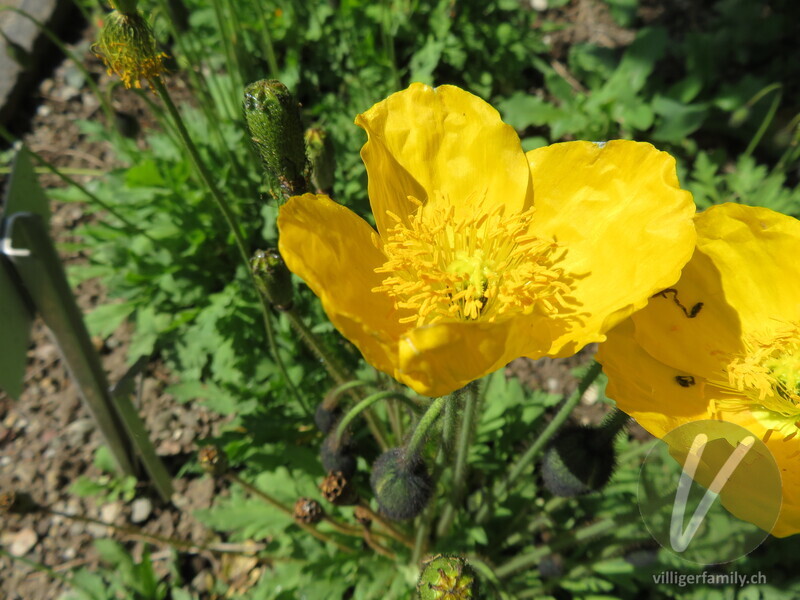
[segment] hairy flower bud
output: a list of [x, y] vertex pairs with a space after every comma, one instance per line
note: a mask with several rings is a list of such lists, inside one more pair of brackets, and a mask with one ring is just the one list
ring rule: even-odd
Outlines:
[[425, 464], [419, 456], [410, 456], [401, 448], [393, 448], [383, 453], [374, 463], [371, 478], [372, 488], [381, 511], [388, 517], [394, 520], [405, 520], [415, 517], [424, 509], [431, 497], [433, 489], [430, 475]]
[[335, 170], [335, 155], [332, 143], [328, 135], [323, 129], [317, 127], [306, 130], [305, 137], [306, 149], [311, 168], [311, 182], [317, 193], [329, 193], [333, 187]]
[[420, 600], [467, 600], [479, 598], [478, 581], [475, 571], [463, 558], [452, 556], [444, 556], [440, 555], [432, 558], [424, 563], [422, 573], [417, 587]]
[[614, 437], [628, 423], [629, 417], [616, 409], [599, 427], [572, 426], [564, 428], [550, 445], [542, 460], [542, 474], [545, 485], [550, 492], [556, 496], [571, 497], [599, 490], [607, 484], [616, 465], [616, 454], [614, 446]]
[[284, 198], [305, 193], [308, 187], [306, 177], [308, 167], [299, 104], [285, 85], [278, 80], [260, 80], [247, 86], [244, 93], [243, 108], [245, 120], [253, 143], [261, 159], [264, 169], [279, 187]]
[[352, 455], [348, 437], [338, 440], [335, 429], [327, 435], [322, 444], [320, 453], [320, 457], [323, 468], [328, 472], [341, 472], [346, 478], [352, 478], [356, 471], [356, 458]]
[[289, 310], [293, 302], [293, 287], [290, 273], [277, 249], [270, 249], [266, 250], [257, 250], [250, 261], [251, 268], [256, 280], [259, 289], [277, 310]]
[[141, 88], [141, 80], [153, 80], [165, 72], [164, 61], [166, 55], [158, 50], [156, 40], [148, 23], [138, 11], [124, 12], [116, 10], [106, 15], [97, 43], [92, 48], [93, 52], [102, 59], [107, 68], [109, 76], [114, 72], [119, 76], [126, 88]]
[[341, 416], [341, 411], [335, 408], [331, 409], [327, 407], [325, 402], [321, 402], [316, 408], [314, 418], [315, 424], [322, 433], [326, 434], [330, 432]]

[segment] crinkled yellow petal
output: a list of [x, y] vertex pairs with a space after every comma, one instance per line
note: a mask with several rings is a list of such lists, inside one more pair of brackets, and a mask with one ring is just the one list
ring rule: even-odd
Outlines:
[[[607, 395], [616, 401], [619, 408], [636, 419], [639, 424], [656, 437], [662, 438], [680, 426], [691, 422], [716, 418], [737, 424], [749, 430], [759, 439], [764, 440], [778, 465], [782, 481], [782, 497], [781, 512], [770, 533], [780, 537], [800, 532], [800, 472], [790, 466], [800, 458], [800, 440], [786, 440], [781, 436], [769, 437], [763, 424], [746, 411], [709, 410], [710, 406], [723, 407], [736, 395], [707, 384], [702, 376], [692, 375], [656, 360], [637, 342], [640, 333], [634, 319], [628, 319], [609, 332], [607, 341], [600, 345], [597, 357], [608, 377]], [[726, 508], [734, 515], [768, 529], [773, 515], [771, 507], [765, 504], [764, 499], [774, 500], [774, 483], [768, 470], [752, 462], [764, 457], [749, 457], [749, 467], [739, 478], [733, 476], [723, 489], [721, 499]], [[707, 468], [699, 470], [696, 478], [702, 483], [708, 484], [718, 470], [718, 463], [725, 461], [719, 458]], [[680, 463], [688, 449], [688, 442], [682, 447], [673, 446], [672, 453]], [[693, 377], [682, 381], [690, 385], [681, 385], [675, 377]], [[653, 312], [649, 305], [645, 312]], [[756, 480], [761, 473], [763, 481]]]
[[[636, 338], [646, 352], [661, 362], [683, 372], [708, 377], [717, 374], [716, 380], [722, 379], [722, 373], [732, 355], [742, 351], [740, 322], [736, 311], [726, 302], [720, 273], [711, 258], [698, 248], [684, 269], [680, 281], [662, 294], [651, 299], [646, 309], [636, 313], [631, 317], [636, 326]], [[703, 304], [692, 319], [685, 312], [691, 313], [699, 303]]]
[[693, 384], [683, 386], [676, 378], [687, 374], [661, 363], [648, 354], [636, 341], [634, 324], [629, 318], [608, 333], [607, 340], [599, 346], [596, 358], [602, 365], [608, 379], [606, 394], [615, 401], [620, 409], [634, 418], [650, 433], [660, 438], [684, 423], [711, 418], [707, 409], [712, 392], [703, 379], [695, 377]]
[[800, 220], [763, 208], [750, 207], [729, 203], [710, 208], [697, 216], [698, 247], [712, 259], [722, 278], [726, 302], [739, 313], [743, 332], [762, 329], [764, 321], [778, 316], [788, 321], [800, 321], [800, 248]]
[[[728, 413], [723, 416], [724, 420], [738, 424], [747, 429], [762, 440], [766, 439], [766, 444], [777, 464], [781, 475], [782, 495], [781, 510], [777, 521], [771, 533], [778, 537], [784, 537], [800, 532], [800, 472], [794, 466], [800, 458], [800, 438], [796, 437], [788, 440], [781, 436], [767, 436], [767, 431], [763, 424], [750, 413], [746, 411], [741, 411], [737, 413]], [[750, 487], [757, 486], [759, 482], [750, 481]], [[737, 514], [726, 502], [725, 507]], [[745, 496], [746, 491], [742, 489], [740, 493]]]
[[383, 236], [396, 222], [386, 215], [387, 210], [404, 219], [417, 208], [407, 197], [412, 196], [423, 202], [439, 191], [455, 206], [457, 219], [460, 214], [470, 214], [470, 206], [483, 198], [486, 209], [501, 203], [506, 207], [506, 214], [522, 211], [532, 200], [530, 175], [519, 139], [514, 129], [502, 121], [497, 111], [481, 99], [459, 88], [445, 85], [435, 88], [415, 82], [406, 90], [395, 93], [356, 118], [356, 124], [364, 128], [369, 137], [361, 152], [368, 174], [368, 188], [372, 209], [379, 231]]
[[[740, 464], [730, 475], [720, 492], [721, 503], [730, 513], [743, 520], [752, 523], [766, 532], [770, 532], [778, 519], [782, 502], [781, 480], [776, 461], [771, 452], [765, 445], [756, 443], [747, 451]], [[708, 421], [700, 422], [693, 426], [685, 427], [671, 433], [664, 441], [669, 444], [669, 452], [679, 465], [686, 465], [690, 450], [699, 433], [707, 437], [694, 477], [695, 481], [708, 490], [712, 483], [728, 461], [736, 447], [753, 433], [755, 437], [764, 432], [763, 427], [752, 430], [744, 423], [735, 420], [724, 419], [744, 428], [744, 430]]]
[[419, 393], [434, 397], [444, 395], [502, 367], [522, 354], [523, 345], [531, 343], [545, 344], [551, 333], [544, 326], [533, 330], [525, 320], [514, 318], [498, 322], [459, 322], [441, 323], [425, 326], [411, 330], [401, 337], [399, 345], [399, 362], [398, 379]]
[[340, 332], [357, 346], [367, 361], [384, 372], [394, 375], [397, 340], [406, 327], [399, 324], [398, 314], [387, 295], [371, 293], [371, 289], [381, 284], [382, 277], [373, 271], [386, 260], [378, 248], [377, 235], [367, 223], [353, 212], [322, 195], [305, 194], [291, 199], [280, 208], [277, 224], [280, 232], [279, 249], [289, 269], [301, 277], [321, 300], [326, 313]]
[[602, 341], [606, 331], [643, 306], [653, 294], [675, 283], [694, 248], [696, 237], [692, 218], [696, 210], [690, 193], [679, 188], [673, 157], [649, 144], [619, 140], [601, 144], [586, 142], [567, 142], [533, 150], [527, 154], [533, 179], [535, 215], [531, 232], [544, 238], [555, 239], [567, 253], [558, 266], [574, 277], [571, 304], [577, 308], [575, 312], [561, 311], [552, 318], [567, 320], [563, 333], [552, 342], [547, 354], [563, 356], [571, 355], [590, 342]]

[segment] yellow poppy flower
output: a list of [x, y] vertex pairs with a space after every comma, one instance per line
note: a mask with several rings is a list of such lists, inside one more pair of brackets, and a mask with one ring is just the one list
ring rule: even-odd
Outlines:
[[[649, 432], [660, 438], [684, 423], [712, 418], [741, 425], [766, 443], [781, 472], [783, 492], [781, 512], [771, 532], [778, 537], [800, 532], [800, 470], [795, 468], [800, 452], [800, 268], [796, 259], [800, 252], [800, 221], [767, 209], [724, 203], [696, 216], [698, 246], [677, 284], [652, 299], [647, 307], [609, 333], [597, 356], [609, 378], [607, 394]], [[740, 485], [732, 481], [723, 488], [722, 503], [740, 518], [759, 525], [756, 474]], [[685, 455], [686, 448], [672, 448], [673, 455]]]
[[377, 231], [356, 214], [323, 195], [294, 196], [279, 210], [280, 250], [289, 268], [301, 277], [320, 298], [333, 324], [358, 347], [368, 362], [424, 395], [445, 395], [519, 357], [569, 356], [590, 342], [602, 341], [606, 331], [646, 303], [650, 295], [676, 281], [694, 246], [693, 203], [690, 194], [679, 189], [672, 157], [647, 144], [616, 140], [605, 144], [569, 142], [523, 153], [517, 134], [488, 103], [456, 87], [415, 84], [379, 103], [355, 119], [369, 137], [361, 152], [368, 174], [368, 190]]

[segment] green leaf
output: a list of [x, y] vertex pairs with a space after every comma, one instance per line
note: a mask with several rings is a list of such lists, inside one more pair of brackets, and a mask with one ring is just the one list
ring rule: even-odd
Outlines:
[[90, 334], [94, 336], [107, 337], [117, 330], [124, 320], [132, 314], [136, 307], [136, 303], [132, 302], [123, 302], [119, 303], [113, 303], [100, 306], [85, 316], [85, 322]]
[[656, 96], [653, 101], [653, 110], [661, 117], [660, 122], [652, 134], [653, 140], [678, 143], [702, 126], [708, 114], [708, 104], [686, 104], [669, 98], [665, 96]]

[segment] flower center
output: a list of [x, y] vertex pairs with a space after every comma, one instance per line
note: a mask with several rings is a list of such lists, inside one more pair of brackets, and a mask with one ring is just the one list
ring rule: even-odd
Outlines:
[[779, 322], [771, 330], [745, 336], [745, 352], [733, 358], [726, 368], [728, 387], [745, 395], [743, 408], [748, 408], [755, 417], [770, 430], [781, 432], [787, 438], [794, 437], [800, 429], [800, 323]]
[[424, 205], [416, 198], [408, 197], [418, 207], [407, 223], [392, 213], [386, 212], [397, 223], [384, 236], [383, 251], [388, 260], [375, 272], [388, 275], [372, 292], [387, 293], [394, 299], [396, 308], [414, 312], [399, 321], [420, 326], [446, 320], [479, 320], [492, 321], [507, 314], [530, 314], [536, 308], [548, 313], [564, 303], [563, 295], [569, 291], [569, 286], [562, 281], [562, 270], [554, 266], [563, 255], [555, 242], [541, 239], [529, 233], [534, 208], [507, 216], [503, 205], [486, 207], [482, 200], [474, 204], [470, 213], [457, 216], [455, 208], [442, 194], [435, 194], [434, 198]]

